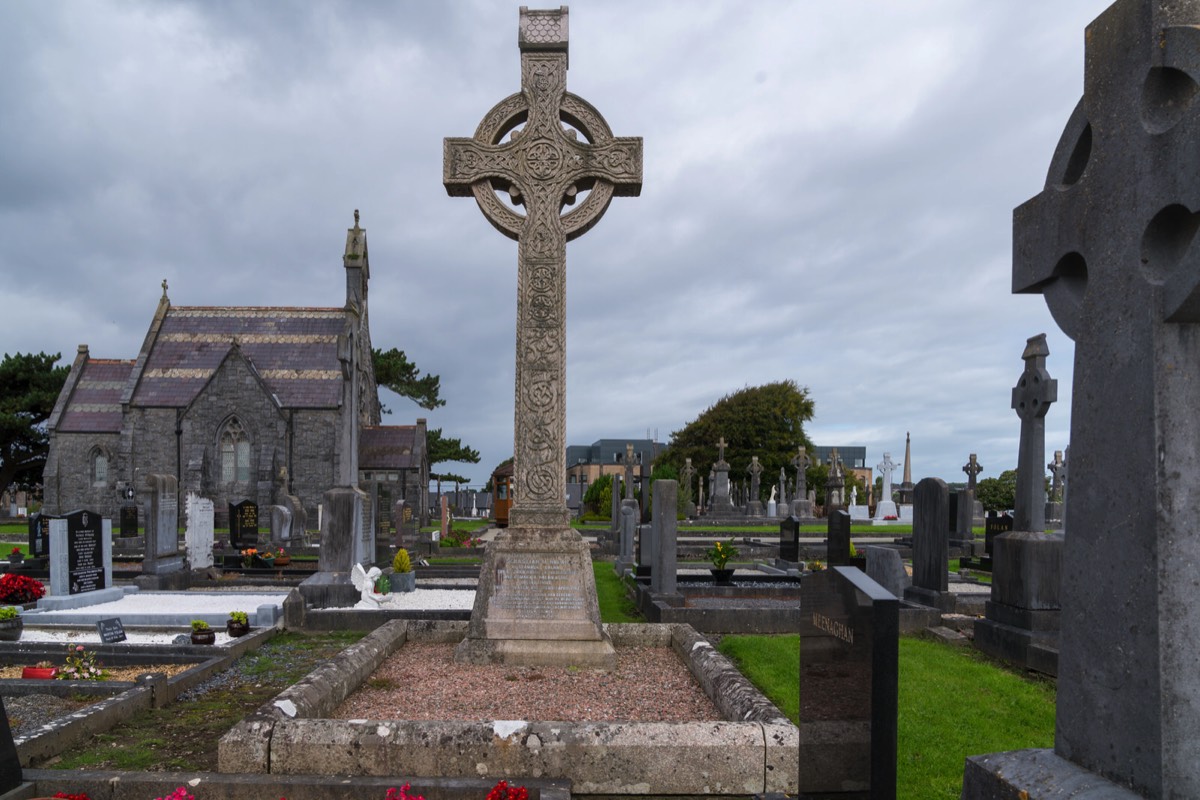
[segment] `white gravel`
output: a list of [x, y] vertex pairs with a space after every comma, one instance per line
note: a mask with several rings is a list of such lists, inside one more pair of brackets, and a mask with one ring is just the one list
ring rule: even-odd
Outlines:
[[27, 624], [39, 619], [52, 623], [56, 616], [73, 616], [83, 613], [94, 614], [98, 617], [120, 616], [124, 614], [160, 614], [165, 615], [182, 614], [227, 613], [234, 610], [254, 611], [260, 605], [282, 605], [288, 593], [196, 592], [138, 592], [128, 593], [120, 600], [75, 608], [52, 611], [39, 611], [26, 618]]
[[[476, 592], [472, 590], [428, 589], [418, 588], [411, 592], [391, 593], [385, 596], [379, 607], [389, 609], [416, 610], [437, 610], [442, 609], [453, 610], [472, 609]], [[360, 600], [358, 607], [365, 607]]]

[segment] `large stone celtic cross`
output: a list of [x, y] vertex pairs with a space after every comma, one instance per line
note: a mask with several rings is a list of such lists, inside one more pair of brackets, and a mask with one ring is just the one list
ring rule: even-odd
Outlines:
[[1147, 796], [1200, 798], [1200, 686], [1194, 678], [1200, 657], [1200, 605], [1195, 600], [1195, 566], [1200, 559], [1200, 334], [1200, 133], [1200, 4], [1194, 0], [1118, 0], [1087, 28], [1084, 94], [1071, 116], [1051, 160], [1044, 190], [1014, 211], [1013, 291], [1043, 294], [1056, 322], [1076, 342], [1071, 419], [1071, 483], [1067, 498], [1062, 603], [1055, 753]]
[[[568, 10], [527, 10], [520, 10], [521, 91], [497, 103], [481, 121], [473, 137], [444, 139], [444, 186], [451, 196], [473, 196], [490, 224], [518, 242], [518, 290], [514, 469], [516, 489], [510, 524], [518, 528], [567, 526], [569, 518], [565, 498], [565, 243], [585, 233], [600, 220], [613, 196], [638, 196], [642, 177], [642, 138], [613, 136], [604, 118], [586, 101], [566, 91], [568, 60]], [[503, 192], [526, 213], [521, 214], [501, 201], [496, 193]], [[563, 214], [586, 191], [586, 197], [574, 208]]]

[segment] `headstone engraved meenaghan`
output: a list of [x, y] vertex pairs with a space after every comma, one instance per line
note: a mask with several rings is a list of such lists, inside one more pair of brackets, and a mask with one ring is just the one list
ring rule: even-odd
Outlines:
[[79, 510], [51, 522], [50, 590], [53, 596], [74, 595], [100, 591], [112, 586], [111, 522], [102, 518], [98, 513], [88, 510]]
[[230, 547], [240, 550], [251, 548], [257, 548], [259, 531], [259, 509], [257, 503], [251, 500], [245, 500], [236, 504], [228, 503], [230, 540]]
[[[518, 241], [518, 294], [514, 460], [516, 495], [510, 514], [510, 527], [487, 547], [467, 637], [458, 648], [457, 659], [470, 662], [545, 663], [612, 668], [616, 656], [601, 627], [588, 545], [570, 526], [565, 500], [565, 274], [567, 242], [596, 225], [614, 195], [637, 195], [641, 188], [642, 140], [613, 137], [607, 123], [592, 106], [566, 90], [568, 46], [567, 10], [533, 10], [520, 8], [521, 91], [501, 101], [483, 119], [472, 138], [447, 138], [444, 143], [444, 185], [451, 196], [474, 196], [491, 225]], [[498, 200], [497, 191], [525, 210], [524, 216]], [[587, 188], [578, 208], [562, 213]], [[507, 136], [523, 124], [517, 136]]]
[[[1057, 396], [1057, 382], [1046, 372], [1045, 361], [1048, 351], [1044, 334], [1029, 339], [1022, 357], [1026, 365], [1013, 392], [1013, 406], [1021, 420], [1017, 490], [1015, 497], [1014, 531], [997, 536], [993, 541], [991, 598], [985, 608], [986, 618], [975, 622], [975, 645], [990, 655], [1049, 674], [1057, 673], [1063, 535], [1045, 533], [1043, 473], [1045, 416]], [[1022, 481], [1022, 470], [1034, 476], [1034, 480]]]
[[896, 798], [897, 745], [899, 601], [858, 569], [851, 567], [833, 567], [806, 577], [801, 585], [799, 752], [799, 788], [801, 797]]
[[1069, 568], [1062, 573], [1055, 749], [974, 756], [968, 760], [962, 797], [1067, 796], [1070, 788], [1088, 784], [1096, 797], [1200, 798], [1200, 683], [1196, 680], [1200, 651], [1200, 603], [1196, 603], [1196, 569], [1200, 559], [1199, 455], [1200, 451], [1200, 313], [1195, 212], [1200, 206], [1200, 4], [1192, 0], [1119, 0], [1087, 27], [1083, 97], [1070, 117], [1050, 163], [1044, 190], [1014, 212], [1013, 291], [1042, 293], [1056, 322], [1074, 341], [1074, 354], [1065, 553]]
[[914, 490], [914, 513], [912, 554], [913, 574], [912, 584], [905, 592], [905, 600], [937, 608], [945, 612], [953, 611], [954, 599], [948, 592], [949, 511], [949, 491], [945, 482], [937, 478], [925, 478], [917, 484]]

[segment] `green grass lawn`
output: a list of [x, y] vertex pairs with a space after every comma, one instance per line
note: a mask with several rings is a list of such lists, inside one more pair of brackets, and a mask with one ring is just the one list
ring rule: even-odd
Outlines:
[[[1027, 748], [1045, 748], [1053, 746], [1055, 687], [1051, 680], [1031, 677], [998, 664], [969, 647], [956, 647], [922, 637], [901, 637], [898, 714], [898, 776], [897, 797], [901, 800], [953, 800], [960, 796], [964, 761], [970, 755]], [[724, 636], [719, 649], [735, 661], [748, 677], [794, 721], [798, 720], [799, 691], [798, 678], [799, 658], [798, 636]]]
[[644, 618], [637, 609], [636, 604], [627, 592], [625, 582], [615, 574], [612, 562], [594, 561], [593, 568], [602, 623], [618, 623], [645, 622]]

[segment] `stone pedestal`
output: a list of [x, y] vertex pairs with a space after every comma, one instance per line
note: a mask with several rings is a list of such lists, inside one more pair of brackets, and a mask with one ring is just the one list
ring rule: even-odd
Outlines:
[[1061, 534], [1048, 534], [1033, 532], [1011, 532], [996, 537], [993, 544], [993, 579], [991, 600], [986, 604], [985, 618], [975, 622], [975, 645], [983, 652], [1026, 668], [1053, 675], [1057, 674], [1059, 629], [1061, 612], [1060, 595], [1064, 538]]
[[899, 511], [896, 503], [891, 500], [886, 500], [878, 502], [874, 517], [875, 520], [884, 520], [890, 517], [899, 519]]
[[487, 546], [467, 638], [456, 648], [456, 661], [475, 664], [502, 663], [519, 665], [572, 666], [612, 670], [616, 663], [615, 650], [601, 627], [593, 570], [587, 544], [575, 530], [565, 529], [509, 528]]
[[321, 522], [321, 544], [318, 562], [318, 571], [323, 572], [349, 573], [355, 563], [360, 563], [365, 567], [370, 566], [374, 553], [373, 543], [369, 552], [363, 547], [364, 531], [364, 509], [368, 500], [366, 493], [356, 488], [348, 487], [337, 487], [324, 493], [323, 511]]

